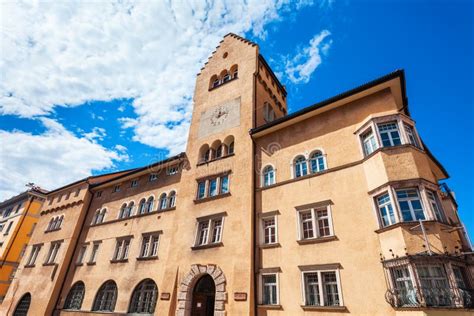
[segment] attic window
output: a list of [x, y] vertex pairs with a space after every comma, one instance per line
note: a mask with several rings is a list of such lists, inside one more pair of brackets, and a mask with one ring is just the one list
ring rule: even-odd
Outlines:
[[224, 60], [226, 57], [227, 59], [228, 53], [228, 52], [225, 52], [223, 55]]

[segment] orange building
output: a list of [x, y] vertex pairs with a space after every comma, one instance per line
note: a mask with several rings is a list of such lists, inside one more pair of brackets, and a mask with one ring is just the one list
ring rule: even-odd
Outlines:
[[40, 188], [34, 187], [33, 188], [5, 201], [0, 204], [0, 299], [2, 302], [11, 283], [21, 259], [25, 252], [27, 245], [34, 230], [39, 217], [39, 214], [44, 198], [46, 192]]

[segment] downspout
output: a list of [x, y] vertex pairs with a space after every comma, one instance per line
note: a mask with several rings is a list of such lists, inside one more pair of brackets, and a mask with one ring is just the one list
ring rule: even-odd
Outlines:
[[73, 251], [69, 259], [69, 261], [65, 272], [64, 277], [61, 283], [60, 292], [59, 290], [58, 294], [54, 307], [53, 311], [53, 315], [55, 315], [55, 312], [60, 310], [58, 307], [59, 302], [60, 304], [61, 295], [63, 291], [66, 281], [68, 275], [70, 271], [74, 257], [74, 255], [77, 249], [77, 245], [80, 238], [84, 229], [87, 217], [87, 214], [91, 205], [93, 198], [93, 194], [90, 189], [90, 184], [91, 183], [87, 182], [89, 184], [88, 189], [89, 194], [90, 192], [90, 198], [89, 202], [85, 211], [84, 217], [82, 222], [80, 231], [75, 241], [71, 238], [71, 243], [74, 243], [73, 247]]
[[[251, 152], [252, 165], [252, 218], [253, 233], [252, 238], [252, 273], [253, 283], [254, 305], [254, 315], [257, 316], [258, 314], [258, 290], [257, 286], [256, 263], [257, 254], [256, 239], [257, 234], [256, 215], [255, 213], [256, 209], [256, 202], [255, 193], [256, 185], [255, 168], [256, 166], [255, 161], [256, 145], [254, 140], [251, 134], [249, 133], [251, 138], [252, 144], [252, 154]], [[256, 90], [257, 78], [259, 71], [259, 58], [257, 53], [256, 68], [257, 70], [253, 78], [253, 102], [254, 106], [253, 117], [253, 128], [257, 127], [256, 126], [256, 116], [257, 106], [256, 102], [257, 98], [256, 96], [257, 92]]]

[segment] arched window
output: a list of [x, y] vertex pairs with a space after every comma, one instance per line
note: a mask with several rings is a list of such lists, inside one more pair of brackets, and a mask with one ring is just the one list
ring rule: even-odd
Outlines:
[[54, 217], [52, 218], [51, 219], [48, 224], [48, 226], [46, 230], [48, 231], [52, 230], [55, 225], [55, 219]]
[[231, 72], [232, 79], [234, 79], [238, 78], [238, 67], [237, 65], [233, 65], [230, 69], [230, 74]]
[[224, 156], [223, 146], [225, 145], [222, 144], [218, 146], [216, 152], [216, 158], [218, 158]]
[[226, 70], [224, 70], [221, 74], [221, 79], [222, 77], [221, 82], [223, 83], [227, 82], [231, 80], [231, 77], [228, 71]]
[[69, 292], [64, 305], [64, 309], [75, 310], [80, 310], [81, 308], [85, 293], [85, 287], [83, 282], [81, 281], [77, 281], [71, 288]]
[[140, 200], [140, 201], [138, 210], [139, 214], [143, 214], [145, 213], [147, 208], [147, 204], [145, 199], [144, 199]]
[[154, 313], [157, 300], [158, 296], [158, 289], [156, 283], [150, 279], [146, 279], [139, 283], [133, 292], [129, 308], [129, 313], [147, 314], [152, 314]]
[[212, 159], [212, 149], [209, 148], [205, 153], [204, 156], [204, 161], [208, 161]]
[[233, 154], [234, 152], [234, 143], [233, 141], [229, 144], [228, 149], [228, 154]]
[[271, 185], [275, 183], [275, 171], [273, 167], [271, 166], [266, 166], [263, 170], [263, 186], [267, 186]]
[[27, 316], [31, 301], [31, 294], [29, 293], [25, 293], [18, 303], [13, 314], [15, 316]]
[[310, 157], [310, 162], [311, 172], [313, 173], [320, 172], [326, 169], [325, 160], [323, 155], [321, 151], [315, 151]]
[[92, 311], [107, 311], [112, 312], [114, 311], [117, 297], [117, 287], [115, 281], [109, 280], [104, 283], [99, 289], [96, 295], [93, 306]]
[[127, 210], [127, 205], [124, 203], [121, 207], [119, 215], [119, 218], [124, 218], [127, 211], [126, 208]]
[[211, 78], [210, 83], [210, 88], [214, 88], [218, 86], [219, 86], [220, 82], [219, 81], [219, 77], [218, 79], [217, 75], [213, 75]]
[[162, 209], [166, 209], [167, 207], [167, 197], [166, 193], [162, 193], [162, 195], [160, 197], [159, 203], [159, 207], [160, 211]]
[[102, 223], [104, 221], [106, 213], [106, 209], [104, 208], [99, 214], [98, 220], [97, 223]]
[[170, 208], [174, 207], [176, 203], [176, 195], [175, 191], [171, 191], [168, 198], [169, 199], [169, 203], [168, 204]]
[[154, 203], [154, 197], [152, 196], [148, 198], [146, 212], [148, 212], [148, 213], [153, 211]]
[[226, 147], [227, 149], [227, 153], [225, 154], [229, 155], [234, 153], [234, 138], [231, 134], [224, 139], [223, 143]]
[[127, 210], [127, 217], [130, 217], [133, 213], [134, 206], [134, 202], [133, 201], [129, 203]]
[[54, 229], [59, 229], [61, 228], [64, 217], [63, 214], [62, 216], [58, 217], [55, 224]]
[[307, 165], [306, 160], [304, 156], [297, 156], [294, 161], [294, 165], [295, 177], [299, 177], [307, 175]]
[[203, 144], [205, 145], [202, 145], [199, 151], [199, 162], [205, 162], [209, 160], [210, 159], [210, 155], [209, 146], [208, 144]]

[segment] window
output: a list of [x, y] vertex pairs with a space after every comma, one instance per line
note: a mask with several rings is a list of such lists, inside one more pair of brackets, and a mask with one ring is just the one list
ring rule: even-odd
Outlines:
[[122, 205], [119, 215], [120, 220], [121, 219], [130, 217], [132, 215], [134, 206], [134, 202], [133, 201], [129, 203], [128, 206], [125, 204]]
[[230, 75], [226, 70], [222, 77], [222, 81], [223, 83], [227, 82], [231, 80], [231, 76]]
[[310, 158], [310, 162], [311, 172], [314, 173], [320, 172], [326, 170], [325, 159], [321, 151], [317, 151], [313, 153]]
[[176, 193], [175, 191], [171, 191], [169, 195], [168, 200], [169, 200], [168, 203], [169, 208], [171, 208], [175, 207], [176, 201]]
[[396, 122], [388, 122], [390, 123], [386, 123], [378, 124], [378, 128], [379, 132], [382, 142], [383, 147], [387, 147], [396, 146], [401, 144], [400, 134], [398, 128], [398, 126]]
[[395, 224], [396, 222], [393, 207], [391, 203], [389, 194], [385, 193], [377, 198], [377, 200], [379, 212], [383, 227]]
[[45, 262], [45, 264], [54, 264], [60, 247], [61, 246], [61, 242], [52, 242], [47, 256]]
[[337, 271], [309, 271], [303, 273], [305, 306], [341, 306], [340, 291], [338, 276]]
[[234, 143], [233, 141], [231, 142], [230, 143], [228, 147], [228, 153], [229, 155], [234, 153]]
[[12, 227], [13, 223], [13, 221], [10, 221], [8, 224], [7, 228], [4, 234], [4, 235], [8, 235]]
[[17, 305], [13, 314], [13, 316], [27, 316], [31, 301], [31, 294], [29, 293], [25, 293]]
[[275, 171], [273, 167], [271, 166], [266, 166], [263, 170], [263, 185], [264, 187], [269, 186], [275, 184]]
[[206, 183], [205, 181], [201, 181], [199, 182], [198, 183], [198, 190], [197, 199], [201, 199], [205, 197], [205, 187]]
[[0, 232], [2, 232], [5, 225], [4, 224], [0, 224]]
[[153, 173], [149, 175], [149, 182], [152, 182], [157, 180], [158, 179], [158, 175], [159, 174]]
[[113, 189], [113, 191], [114, 193], [119, 192], [120, 192], [120, 185], [115, 185]]
[[69, 292], [65, 301], [64, 308], [64, 309], [71, 310], [80, 310], [81, 308], [85, 293], [85, 287], [83, 282], [81, 281], [77, 281], [71, 288]]
[[425, 216], [419, 195], [417, 189], [403, 189], [396, 191], [399, 205], [402, 215], [403, 221], [407, 221], [424, 220]]
[[138, 187], [138, 180], [136, 179], [131, 181], [131, 185], [129, 186], [133, 187], [131, 188]]
[[428, 306], [451, 306], [450, 288], [444, 269], [443, 265], [417, 265], [417, 270], [420, 281], [422, 291], [425, 293], [425, 301]]
[[278, 305], [278, 284], [277, 280], [278, 278], [276, 273], [271, 273], [273, 274], [262, 274], [261, 278], [262, 282], [262, 304], [265, 305]]
[[446, 222], [446, 220], [437, 196], [435, 192], [434, 191], [426, 190], [426, 192], [430, 206], [437, 220], [442, 222]]
[[195, 245], [198, 246], [204, 246], [204, 245], [220, 243], [222, 238], [223, 224], [223, 217], [217, 217], [215, 218], [202, 220], [198, 220], [198, 228], [196, 240]]
[[22, 202], [18, 204], [16, 208], [15, 213], [18, 213], [23, 206], [23, 202]]
[[218, 191], [217, 190], [217, 178], [214, 178], [209, 180], [209, 190], [208, 195], [209, 197], [216, 196]]
[[131, 238], [120, 238], [122, 239], [117, 239], [114, 253], [112, 261], [116, 261], [127, 260], [128, 258], [129, 249], [131, 241]]
[[239, 66], [235, 65], [233, 66], [232, 66], [230, 70], [232, 77], [232, 79], [234, 79], [238, 78], [238, 67]]
[[97, 224], [99, 224], [103, 222], [105, 217], [106, 211], [106, 209], [105, 208], [101, 210], [97, 210], [94, 216], [92, 221], [92, 225]]
[[100, 198], [102, 195], [102, 191], [98, 191], [97, 193], [96, 191], [96, 198]]
[[76, 262], [78, 265], [82, 264], [87, 250], [87, 245], [82, 245], [79, 251], [78, 256]]
[[92, 249], [88, 264], [94, 264], [96, 261], [99, 247], [100, 243], [94, 243]]
[[277, 241], [277, 234], [276, 217], [274, 216], [272, 217], [264, 218], [262, 219], [263, 237], [263, 244], [275, 244]]
[[173, 175], [179, 173], [179, 167], [177, 166], [172, 166], [174, 167], [169, 167], [167, 171], [168, 175]]
[[298, 156], [294, 161], [294, 166], [295, 176], [296, 178], [299, 177], [307, 175], [307, 165], [305, 157], [301, 156]]
[[53, 217], [50, 221], [46, 230], [47, 232], [50, 231], [58, 230], [61, 228], [64, 216], [63, 215], [58, 217]]
[[368, 156], [378, 148], [376, 138], [371, 128], [368, 131], [364, 133], [361, 137], [365, 156]]
[[333, 232], [330, 216], [329, 207], [323, 207], [325, 208], [314, 209], [299, 211], [299, 218], [300, 240], [318, 238], [332, 236]]
[[158, 298], [158, 289], [156, 283], [150, 279], [146, 279], [138, 284], [133, 292], [129, 309], [128, 313], [147, 314], [153, 314], [155, 310], [156, 303]]
[[147, 200], [143, 199], [141, 201], [140, 199], [138, 210], [138, 214], [144, 214], [146, 211], [147, 206], [146, 201]]
[[212, 82], [212, 88], [216, 88], [215, 87], [219, 86], [220, 82], [218, 77], [216, 75], [214, 79]]
[[12, 212], [12, 208], [11, 207], [7, 209], [4, 211], [3, 217], [5, 217], [3, 218], [10, 216], [11, 212]]
[[117, 287], [115, 281], [109, 280], [102, 285], [98, 291], [95, 298], [93, 306], [92, 311], [104, 311], [113, 312], [115, 308], [116, 301], [117, 295]]
[[41, 248], [41, 245], [33, 245], [32, 248], [30, 255], [27, 261], [26, 266], [32, 266], [35, 264], [36, 260], [36, 259]]
[[148, 212], [148, 213], [153, 211], [154, 203], [154, 197], [152, 196], [148, 198], [146, 206], [146, 212]]
[[265, 102], [264, 105], [264, 118], [265, 122], [272, 122], [274, 119], [275, 121], [275, 112], [273, 108], [269, 103]]
[[157, 257], [158, 253], [159, 237], [159, 233], [154, 233], [152, 234], [145, 234], [143, 235], [142, 246], [140, 252], [140, 258], [150, 258]]
[[397, 306], [407, 306], [416, 305], [417, 303], [416, 291], [415, 291], [410, 273], [408, 266], [404, 265], [405, 266], [395, 267], [390, 269], [391, 274], [393, 282], [395, 289], [396, 296], [397, 302], [396, 301]]
[[452, 267], [455, 281], [461, 297], [464, 306], [472, 306], [473, 303], [472, 290], [469, 289], [467, 280], [468, 280], [465, 268], [460, 266], [453, 265]]
[[219, 158], [223, 156], [224, 154], [223, 146], [222, 144], [218, 146], [216, 152], [216, 158]]
[[420, 147], [417, 136], [416, 135], [413, 127], [405, 123], [404, 122], [404, 127], [406, 135], [408, 139], [408, 142], [414, 146], [420, 148]]
[[220, 194], [224, 194], [229, 192], [229, 177], [227, 175], [220, 177]]
[[220, 195], [229, 193], [229, 175], [226, 174], [221, 176], [216, 177], [205, 180], [198, 181], [197, 200], [202, 199], [208, 197], [214, 197]]
[[160, 197], [159, 204], [160, 202], [159, 207], [159, 209], [162, 210], [167, 208], [167, 202], [168, 202], [166, 193], [162, 193]]

